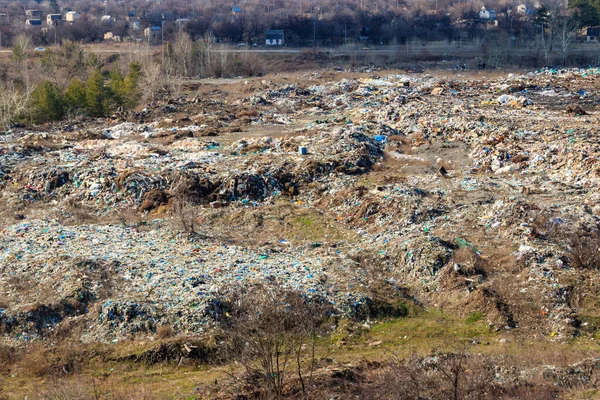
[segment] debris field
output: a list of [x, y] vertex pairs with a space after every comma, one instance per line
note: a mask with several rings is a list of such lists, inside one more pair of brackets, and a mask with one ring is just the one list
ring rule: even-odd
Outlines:
[[181, 334], [201, 334], [227, 316], [228, 294], [264, 283], [302, 292], [308, 298], [330, 303], [340, 315], [361, 320], [377, 318], [382, 312], [376, 301], [385, 292], [385, 303], [392, 309], [405, 300], [423, 307], [440, 307], [461, 314], [482, 311], [491, 329], [561, 340], [597, 334], [599, 291], [594, 269], [577, 268], [563, 239], [581, 226], [594, 227], [600, 215], [598, 113], [600, 80], [597, 69], [574, 69], [498, 75], [437, 73], [402, 74], [392, 71], [351, 72], [331, 70], [198, 85], [177, 96], [110, 118], [12, 129], [0, 134], [0, 331], [7, 344], [45, 338], [65, 324], [80, 326], [81, 341], [115, 342], [138, 335], [151, 335], [165, 323]]

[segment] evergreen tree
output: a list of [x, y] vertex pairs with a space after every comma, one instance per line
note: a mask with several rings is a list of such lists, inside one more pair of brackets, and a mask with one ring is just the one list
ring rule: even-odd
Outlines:
[[129, 71], [124, 81], [125, 103], [128, 108], [132, 108], [136, 105], [138, 97], [138, 88], [139, 80], [141, 76], [141, 72], [142, 64], [134, 60], [129, 66]]
[[54, 83], [47, 81], [45, 81], [37, 86], [32, 95], [32, 117], [35, 122], [39, 123], [58, 120], [64, 116], [64, 98], [59, 88]]
[[573, 16], [574, 20], [578, 22], [580, 26], [596, 26], [600, 25], [600, 2], [597, 0], [574, 0], [568, 5], [572, 8], [575, 8], [576, 10]]
[[549, 26], [551, 18], [550, 12], [547, 7], [543, 6], [541, 6], [537, 11], [534, 20], [534, 25], [542, 26], [543, 24], [545, 30], [549, 28]]
[[114, 102], [118, 105], [124, 104], [126, 95], [125, 90], [125, 83], [124, 78], [119, 68], [115, 64], [109, 75], [109, 85], [111, 97]]
[[86, 104], [89, 115], [97, 117], [103, 117], [106, 113], [106, 107], [105, 103], [106, 95], [106, 89], [104, 85], [104, 79], [100, 70], [96, 69], [89, 78], [86, 84]]
[[73, 78], [70, 83], [66, 90], [65, 97], [67, 109], [71, 111], [78, 112], [85, 110], [87, 105], [86, 100], [86, 88], [83, 82], [78, 78]]

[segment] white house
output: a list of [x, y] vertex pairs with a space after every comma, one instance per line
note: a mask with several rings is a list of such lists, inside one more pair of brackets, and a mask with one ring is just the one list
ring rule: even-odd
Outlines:
[[42, 24], [42, 20], [40, 19], [27, 19], [26, 22], [26, 26], [41, 26]]
[[46, 21], [47, 25], [54, 25], [62, 21], [62, 15], [60, 14], [48, 14], [47, 17]]
[[76, 11], [69, 11], [68, 13], [67, 11], [65, 18], [67, 22], [74, 22], [78, 20], [81, 16], [81, 14]]
[[284, 31], [282, 30], [267, 30], [265, 33], [265, 44], [269, 46], [280, 46], [284, 45]]
[[479, 18], [485, 20], [495, 20], [496, 18], [496, 11], [492, 9], [486, 9], [483, 5], [479, 13]]

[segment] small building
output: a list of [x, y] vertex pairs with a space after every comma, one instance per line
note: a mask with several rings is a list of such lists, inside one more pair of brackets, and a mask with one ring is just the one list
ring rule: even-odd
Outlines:
[[497, 14], [496, 16], [496, 11], [492, 9], [486, 9], [483, 5], [479, 13], [479, 18], [483, 20], [496, 20]]
[[160, 38], [161, 34], [161, 27], [159, 26], [149, 26], [151, 27], [147, 27], [144, 31], [144, 37], [150, 42], [154, 42], [158, 40]]
[[136, 31], [140, 29], [141, 25], [140, 21], [138, 20], [134, 20], [131, 25], [131, 29]]
[[40, 10], [34, 9], [29, 9], [31, 10], [26, 10], [26, 19], [41, 20], [42, 18], [42, 14]]
[[516, 7], [516, 9], [517, 13], [523, 15], [529, 14], [528, 13], [528, 8], [526, 4], [521, 4]]
[[4, 12], [0, 12], [0, 25], [5, 25], [9, 23], [9, 17], [8, 13]]
[[281, 46], [285, 44], [284, 35], [284, 31], [282, 30], [267, 30], [265, 33], [265, 44], [268, 46]]
[[589, 27], [588, 29], [587, 27], [586, 37], [586, 41], [589, 42], [597, 42], [600, 38], [600, 27]]
[[114, 36], [113, 32], [106, 32], [103, 37], [104, 39], [105, 40], [109, 40], [119, 42], [123, 41], [122, 40], [121, 36], [115, 35]]
[[126, 13], [128, 14], [127, 15], [126, 20], [129, 22], [136, 20], [137, 16], [135, 11], [130, 11]]
[[62, 15], [60, 14], [48, 14], [46, 20], [46, 24], [49, 25], [55, 25], [62, 21]]
[[81, 16], [81, 14], [76, 11], [70, 11], [66, 13], [65, 17], [66, 21], [72, 23], [78, 20]]
[[241, 18], [242, 14], [242, 10], [239, 6], [235, 6], [231, 8], [231, 21], [235, 23], [238, 19], [239, 18]]
[[113, 18], [109, 15], [103, 15], [100, 20], [104, 23], [108, 23], [113, 22]]
[[184, 26], [191, 21], [190, 20], [189, 18], [178, 18], [175, 22], [179, 29], [180, 28]]
[[26, 25], [27, 27], [32, 26], [41, 26], [42, 24], [42, 20], [40, 19], [27, 19], [26, 21]]

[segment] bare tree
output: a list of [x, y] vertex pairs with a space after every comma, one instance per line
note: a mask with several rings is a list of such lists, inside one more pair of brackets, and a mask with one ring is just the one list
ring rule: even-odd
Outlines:
[[180, 31], [177, 36], [172, 48], [173, 50], [173, 55], [169, 59], [171, 62], [175, 75], [183, 77], [191, 77], [194, 69], [193, 61], [194, 51], [194, 44], [189, 35], [185, 31]]
[[575, 21], [571, 19], [564, 19], [558, 21], [555, 25], [555, 29], [556, 37], [559, 42], [559, 51], [563, 65], [565, 65], [571, 48], [571, 45], [576, 37], [577, 32], [579, 28], [579, 24]]
[[31, 38], [24, 34], [19, 34], [13, 41], [12, 53], [12, 57], [19, 68], [27, 58], [27, 54], [28, 50], [31, 45]]
[[166, 75], [162, 70], [162, 66], [158, 63], [151, 62], [147, 64], [144, 64], [143, 73], [141, 78], [140, 87], [144, 89], [142, 94], [145, 100], [154, 101], [161, 97], [161, 96], [170, 92], [169, 81]]
[[3, 84], [0, 88], [2, 92], [2, 96], [0, 96], [0, 125], [5, 128], [9, 128], [11, 124], [15, 122], [15, 118], [26, 112], [33, 89], [32, 87], [16, 87], [13, 85], [9, 85]]
[[[241, 364], [245, 372], [245, 384], [252, 386], [254, 390], [263, 390], [262, 397], [280, 399], [293, 388], [302, 392], [304, 398], [308, 398], [313, 382], [313, 373], [315, 366], [315, 343], [329, 307], [318, 302], [310, 302], [299, 293], [279, 288], [270, 288], [266, 286], [258, 286], [252, 288], [248, 293], [236, 294], [231, 302], [232, 310], [229, 324], [225, 328], [225, 333], [231, 346], [232, 354]], [[232, 376], [236, 374], [231, 370]]]
[[494, 381], [494, 365], [491, 359], [471, 354], [464, 348], [455, 352], [446, 353], [442, 352], [436, 352], [429, 356], [424, 358], [413, 356], [406, 358], [396, 356], [374, 383], [372, 387], [367, 386], [363, 389], [362, 398], [372, 400], [376, 399], [397, 400], [422, 399], [441, 400], [480, 400], [499, 397], [501, 391]]

